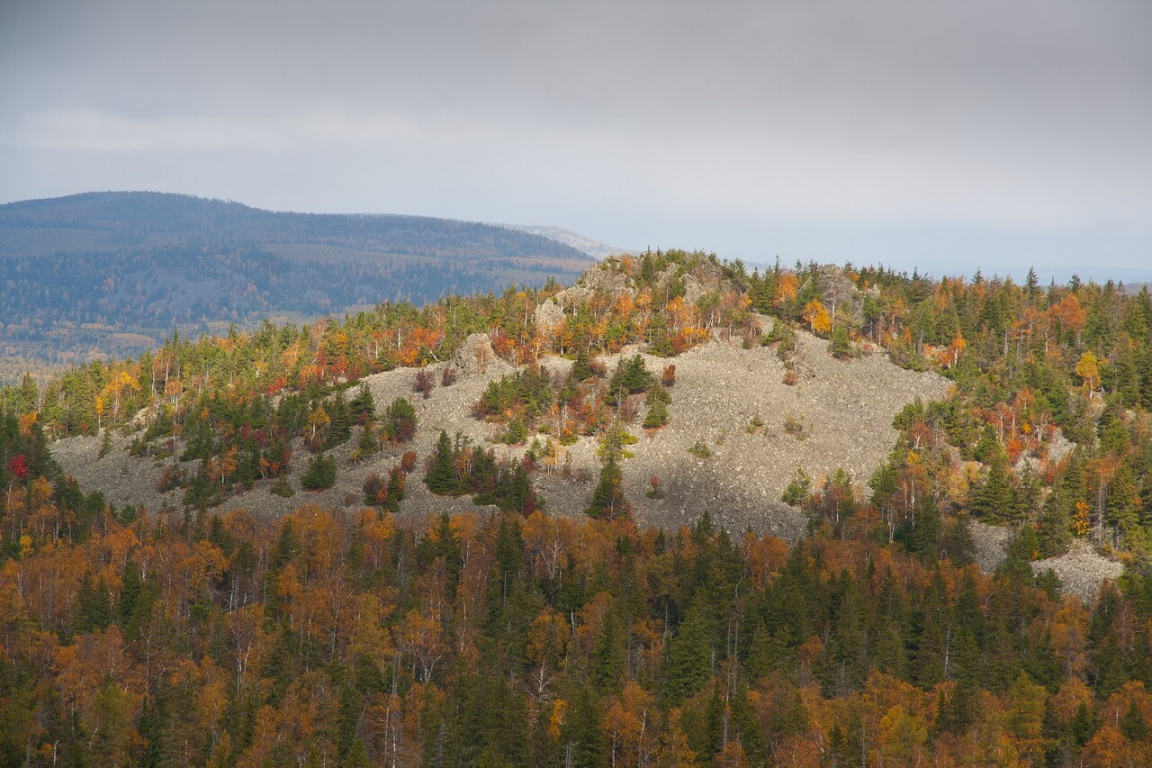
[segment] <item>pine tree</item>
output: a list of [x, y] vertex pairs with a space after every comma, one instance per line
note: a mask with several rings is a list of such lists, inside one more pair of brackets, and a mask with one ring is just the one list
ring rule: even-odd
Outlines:
[[384, 434], [388, 440], [398, 443], [405, 443], [411, 441], [415, 434], [417, 425], [415, 409], [406, 398], [398, 397], [387, 407], [383, 420], [383, 426]]
[[361, 384], [356, 395], [349, 403], [349, 414], [356, 423], [361, 424], [368, 424], [375, 416], [375, 402], [371, 392], [366, 382]]
[[848, 330], [845, 324], [841, 322], [832, 330], [829, 351], [836, 359], [849, 359], [853, 357], [853, 349]]
[[423, 480], [431, 492], [438, 494], [449, 494], [458, 490], [453, 464], [455, 455], [451, 441], [446, 431], [442, 430], [428, 471]]
[[586, 350], [581, 348], [577, 353], [570, 371], [570, 377], [576, 382], [581, 382], [593, 377], [595, 374], [592, 367], [590, 358]]
[[380, 448], [380, 443], [376, 435], [376, 430], [374, 425], [371, 421], [367, 421], [362, 428], [353, 456], [354, 459], [363, 459], [377, 452]]
[[669, 705], [675, 706], [702, 687], [711, 675], [711, 660], [712, 650], [709, 640], [709, 631], [703, 613], [698, 605], [694, 605], [679, 627], [676, 635], [668, 645], [664, 667], [662, 693]]
[[667, 389], [659, 383], [655, 383], [648, 392], [646, 399], [649, 409], [643, 424], [644, 428], [658, 428], [667, 424], [669, 417], [667, 406], [671, 401], [671, 396]]
[[597, 518], [613, 519], [618, 516], [630, 514], [630, 505], [624, 496], [622, 484], [622, 474], [617, 463], [615, 452], [610, 452], [601, 472], [601, 478], [593, 494], [589, 507], [585, 509], [585, 514]]
[[662, 427], [668, 423], [670, 416], [666, 404], [659, 400], [651, 404], [642, 426], [648, 429], [654, 429]]
[[305, 490], [320, 490], [330, 488], [335, 484], [337, 473], [336, 460], [332, 457], [322, 454], [318, 454], [311, 459], [305, 471], [300, 478], [301, 487]]
[[609, 404], [615, 406], [619, 405], [622, 397], [647, 390], [655, 383], [655, 376], [647, 370], [643, 359], [639, 354], [632, 358], [620, 360], [609, 382], [606, 400]]
[[798, 468], [793, 479], [786, 488], [781, 499], [785, 503], [794, 506], [800, 506], [807, 502], [809, 497], [811, 482], [811, 478], [802, 468]]
[[327, 409], [330, 418], [330, 422], [324, 444], [327, 449], [347, 442], [351, 437], [351, 418], [349, 408], [342, 391], [338, 393]]
[[975, 516], [993, 522], [1012, 522], [1013, 513], [1018, 509], [1015, 490], [1011, 482], [1006, 456], [998, 456], [992, 461], [987, 477], [981, 482], [974, 484], [969, 493], [968, 506], [969, 512]]
[[1045, 502], [1038, 526], [1037, 536], [1041, 558], [1055, 557], [1064, 554], [1069, 550], [1072, 538], [1069, 526], [1069, 519], [1059, 492], [1054, 492]]
[[593, 653], [591, 671], [592, 680], [597, 689], [602, 692], [612, 692], [618, 687], [626, 666], [627, 657], [626, 636], [622, 631], [620, 618], [614, 605], [606, 613], [598, 643]]

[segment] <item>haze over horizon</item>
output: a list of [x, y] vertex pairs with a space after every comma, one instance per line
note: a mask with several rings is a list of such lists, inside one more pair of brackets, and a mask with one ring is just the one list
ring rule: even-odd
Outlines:
[[935, 274], [1023, 275], [1034, 265], [1041, 278], [1152, 280], [1152, 45], [1152, 4], [1141, 2], [820, 3], [562, 2], [397, 3], [212, 0], [177, 6], [130, 0], [44, 3], [12, 0], [0, 11], [0, 202], [91, 191], [143, 189], [235, 200], [253, 207], [323, 213], [393, 213], [558, 226], [629, 249], [696, 247], [753, 263], [808, 261], [874, 263]]

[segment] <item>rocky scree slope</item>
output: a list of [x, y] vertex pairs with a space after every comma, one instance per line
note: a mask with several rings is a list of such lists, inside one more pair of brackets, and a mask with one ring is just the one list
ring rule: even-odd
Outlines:
[[[677, 374], [668, 426], [652, 431], [630, 426], [639, 442], [628, 447], [635, 456], [622, 462], [625, 493], [640, 524], [673, 527], [694, 521], [704, 511], [735, 534], [749, 528], [794, 540], [805, 531], [804, 516], [779, 501], [783, 489], [801, 466], [815, 478], [843, 466], [863, 483], [895, 443], [893, 416], [916, 397], [929, 400], [946, 395], [949, 383], [941, 377], [901, 370], [879, 353], [846, 363], [829, 356], [826, 342], [801, 332], [798, 342], [799, 383], [793, 387], [782, 383], [784, 367], [772, 348], [745, 349], [717, 339], [675, 358]], [[273, 495], [265, 483], [227, 500], [221, 509], [244, 508], [262, 514], [282, 514], [305, 502], [329, 506], [360, 503], [362, 482], [369, 472], [387, 473], [405, 450], [415, 450], [422, 460], [432, 452], [441, 430], [461, 434], [505, 457], [520, 457], [527, 448], [490, 443], [501, 427], [473, 418], [471, 410], [489, 382], [515, 370], [495, 355], [485, 335], [472, 336], [452, 361], [430, 367], [435, 375], [447, 364], [459, 369], [455, 385], [435, 388], [427, 400], [412, 392], [414, 369], [398, 369], [365, 378], [379, 408], [399, 397], [408, 397], [417, 410], [419, 426], [412, 444], [387, 449], [363, 462], [350, 461], [351, 442], [332, 451], [340, 465], [336, 487], [323, 492], [300, 492], [288, 499]], [[100, 437], [81, 437], [57, 441], [52, 450], [66, 473], [74, 475], [86, 488], [102, 490], [113, 505], [138, 504], [153, 510], [180, 508], [181, 490], [159, 494], [155, 488], [165, 462], [126, 454], [128, 439], [116, 435], [111, 452], [99, 458]], [[538, 469], [535, 480], [551, 514], [581, 515], [600, 471], [596, 439], [584, 436], [564, 451], [551, 475]], [[409, 478], [401, 513], [419, 514], [475, 509], [469, 499], [434, 496], [425, 489], [419, 467]], [[307, 452], [297, 444], [290, 477], [294, 487], [307, 461]], [[564, 375], [572, 362], [552, 356], [541, 361], [545, 368]], [[645, 496], [655, 475], [665, 498], [656, 500]], [[667, 359], [644, 356], [649, 369], [658, 372]], [[688, 451], [699, 443], [708, 448], [708, 459]], [[802, 436], [786, 432], [786, 423], [802, 426]], [[603, 358], [611, 371], [618, 356]]]

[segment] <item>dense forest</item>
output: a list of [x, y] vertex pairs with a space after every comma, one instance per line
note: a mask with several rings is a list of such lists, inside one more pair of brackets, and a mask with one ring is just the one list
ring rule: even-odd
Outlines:
[[226, 332], [230, 324], [253, 328], [264, 319], [301, 321], [403, 299], [419, 306], [442, 296], [498, 292], [511, 283], [542, 285], [549, 274], [570, 281], [593, 262], [571, 247], [529, 233], [488, 225], [424, 217], [274, 213], [227, 202], [156, 193], [93, 193], [49, 200], [28, 201], [0, 206], [0, 276], [6, 288], [0, 299], [0, 357], [9, 360], [0, 370], [0, 381], [18, 376], [17, 366], [42, 368], [49, 364], [84, 363], [96, 357], [117, 358], [134, 355], [159, 344], [176, 329], [191, 335]]
[[[937, 280], [874, 268], [780, 267], [753, 272], [707, 255], [673, 251], [607, 260], [579, 299], [557, 285], [415, 305], [392, 302], [342, 319], [193, 339], [175, 334], [153, 353], [77, 367], [41, 387], [32, 379], [0, 391], [1, 591], [5, 663], [0, 669], [0, 758], [7, 764], [417, 765], [1150, 765], [1152, 707], [1152, 298], [1109, 284], [1041, 285], [983, 278]], [[587, 421], [574, 406], [642, 398], [637, 424], [663, 400], [665, 377], [622, 359], [610, 377], [596, 357], [635, 343], [668, 359], [703, 342], [772, 346], [789, 367], [800, 327], [824, 337], [842, 363], [883, 350], [900, 366], [940, 372], [956, 385], [944, 401], [912, 404], [895, 419], [901, 438], [867, 484], [799, 472], [784, 499], [809, 513], [811, 535], [794, 545], [755, 533], [715, 530], [707, 517], [680, 530], [637, 529], [612, 482], [614, 465], [628, 460], [615, 421]], [[599, 430], [609, 450], [585, 520], [549, 517], [531, 497], [532, 462], [486, 469], [487, 484], [460, 470], [462, 450], [474, 468], [483, 447], [454, 445], [446, 434], [431, 456], [411, 456], [365, 491], [365, 504], [329, 510], [304, 505], [279, 521], [212, 507], [244, 484], [277, 482], [277, 462], [306, 462], [317, 482], [324, 482], [326, 446], [358, 433], [366, 447], [419, 430], [404, 402], [368, 404], [355, 383], [368, 373], [446, 359], [475, 332], [487, 332], [496, 355], [526, 368], [493, 384], [476, 405], [477, 417], [502, 419], [509, 442], [564, 436], [565, 429]], [[80, 488], [51, 461], [49, 439], [116, 429], [132, 435], [139, 447], [198, 462], [184, 509], [161, 513], [108, 506], [98, 488]], [[1066, 551], [1077, 539], [1123, 558], [1127, 574], [1089, 602], [1063, 595], [1051, 571], [1034, 575], [1029, 562]], [[392, 510], [407, 481], [454, 493], [493, 493], [506, 513], [421, 519]], [[1005, 563], [991, 576], [972, 564], [971, 520], [1007, 525], [1014, 534]], [[532, 365], [551, 353], [575, 358], [572, 386], [540, 378]], [[549, 303], [562, 309], [554, 323], [537, 322]]]

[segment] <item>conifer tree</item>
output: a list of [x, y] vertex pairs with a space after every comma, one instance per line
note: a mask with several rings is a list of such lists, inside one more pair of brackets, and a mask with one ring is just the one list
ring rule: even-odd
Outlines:
[[361, 459], [368, 457], [377, 452], [380, 448], [380, 443], [376, 435], [376, 430], [374, 425], [370, 420], [365, 422], [356, 445], [354, 454], [354, 458]]
[[693, 605], [669, 645], [664, 662], [662, 693], [669, 705], [675, 706], [702, 687], [711, 675], [711, 660], [712, 650], [709, 640], [709, 629], [699, 605]]
[[446, 431], [442, 430], [428, 470], [423, 480], [431, 492], [438, 494], [449, 494], [457, 490], [457, 484], [453, 464], [455, 455], [451, 441]]
[[330, 488], [335, 484], [337, 473], [337, 467], [335, 458], [323, 454], [319, 454], [311, 458], [305, 471], [300, 478], [301, 487], [306, 490], [320, 490]]
[[613, 519], [618, 516], [630, 514], [630, 505], [624, 496], [622, 484], [622, 474], [618, 465], [615, 452], [610, 452], [601, 472], [601, 478], [593, 494], [590, 505], [585, 510], [585, 514], [598, 518]]
[[366, 382], [361, 384], [356, 395], [348, 404], [349, 414], [354, 421], [359, 424], [367, 424], [371, 419], [375, 418], [375, 402], [371, 392]]
[[351, 419], [348, 405], [342, 392], [338, 392], [336, 396], [329, 405], [328, 412], [330, 420], [324, 445], [327, 449], [347, 442], [351, 437]]

